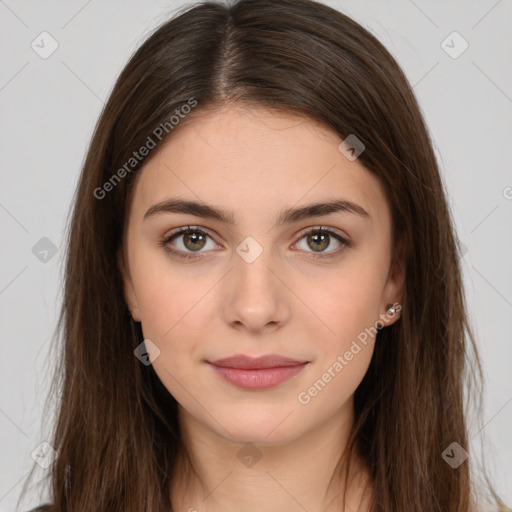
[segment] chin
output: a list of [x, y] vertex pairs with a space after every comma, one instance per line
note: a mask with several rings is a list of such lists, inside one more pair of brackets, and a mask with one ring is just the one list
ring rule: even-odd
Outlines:
[[291, 417], [286, 418], [286, 413], [282, 418], [275, 415], [264, 418], [251, 414], [239, 420], [235, 419], [228, 421], [224, 420], [223, 425], [231, 436], [222, 429], [217, 432], [228, 441], [239, 444], [250, 443], [261, 446], [277, 446], [289, 443], [296, 439], [299, 434], [297, 426]]

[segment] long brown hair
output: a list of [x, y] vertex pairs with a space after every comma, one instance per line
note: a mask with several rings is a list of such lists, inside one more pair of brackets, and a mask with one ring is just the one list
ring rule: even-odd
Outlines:
[[[201, 110], [235, 102], [280, 109], [320, 121], [344, 138], [353, 133], [366, 146], [358, 160], [382, 181], [392, 210], [394, 248], [402, 241], [405, 282], [401, 320], [380, 330], [369, 369], [355, 393], [355, 422], [347, 453], [357, 450], [370, 469], [373, 489], [371, 512], [423, 511], [466, 512], [472, 509], [476, 486], [468, 460], [454, 468], [443, 455], [450, 446], [471, 453], [465, 408], [474, 403], [481, 412], [482, 374], [476, 345], [467, 316], [455, 230], [429, 134], [412, 90], [400, 67], [380, 42], [357, 23], [336, 10], [310, 0], [238, 0], [229, 5], [209, 1], [190, 6], [155, 30], [132, 56], [119, 77], [99, 119], [81, 173], [68, 233], [63, 302], [58, 327], [61, 337], [52, 353], [58, 357], [49, 401], [56, 403], [56, 418], [48, 441], [59, 454], [48, 471], [53, 512], [171, 511], [169, 490], [181, 442], [177, 419], [177, 403], [158, 378], [151, 365], [142, 365], [133, 352], [143, 339], [140, 323], [133, 328], [124, 298], [117, 256], [124, 239], [124, 226], [137, 171], [157, 150], [134, 162], [133, 152], [153, 141], [157, 146]], [[499, 500], [486, 476], [486, 493]], [[176, 128], [171, 120], [173, 115], [180, 118]]]

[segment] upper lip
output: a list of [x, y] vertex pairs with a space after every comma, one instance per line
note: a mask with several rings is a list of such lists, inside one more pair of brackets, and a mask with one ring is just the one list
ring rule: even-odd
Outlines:
[[296, 366], [306, 363], [308, 361], [300, 361], [278, 355], [271, 354], [259, 357], [256, 358], [244, 355], [236, 355], [231, 357], [220, 359], [215, 361], [211, 361], [211, 364], [218, 366], [243, 369], [259, 369], [279, 367]]

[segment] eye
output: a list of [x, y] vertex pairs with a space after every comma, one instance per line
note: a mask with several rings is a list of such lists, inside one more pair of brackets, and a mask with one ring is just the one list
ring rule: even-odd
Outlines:
[[[198, 252], [207, 245], [207, 239], [211, 237], [203, 230], [197, 227], [186, 226], [178, 229], [161, 241], [161, 245], [165, 247], [166, 250], [176, 256], [192, 259], [200, 257], [199, 255], [192, 254]], [[181, 238], [178, 244], [178, 250], [174, 250], [168, 245], [175, 239], [179, 240]]]
[[[204, 248], [208, 249], [207, 245], [207, 239], [212, 240], [211, 236], [199, 227], [186, 226], [178, 229], [160, 241], [160, 245], [164, 247], [166, 251], [181, 258], [194, 259], [201, 258], [200, 254]], [[295, 245], [299, 245], [304, 239], [308, 247], [313, 248], [313, 251], [304, 250], [310, 253], [312, 258], [325, 258], [337, 256], [346, 247], [350, 247], [352, 244], [338, 233], [331, 229], [324, 228], [320, 226], [309, 230], [303, 233], [299, 240]], [[325, 251], [327, 248], [331, 247], [333, 238], [338, 244], [338, 250]], [[176, 245], [171, 244], [175, 239], [179, 241]], [[213, 249], [217, 246], [213, 242], [213, 247], [208, 248]]]
[[[350, 247], [352, 244], [338, 233], [330, 229], [320, 227], [311, 229], [303, 233], [297, 245], [299, 245], [302, 240], [305, 240], [306, 246], [312, 248], [312, 257], [317, 258], [324, 258], [336, 256], [346, 247]], [[332, 240], [335, 239], [338, 244], [338, 250], [324, 251], [328, 248], [332, 246]], [[305, 248], [306, 252], [311, 252]]]

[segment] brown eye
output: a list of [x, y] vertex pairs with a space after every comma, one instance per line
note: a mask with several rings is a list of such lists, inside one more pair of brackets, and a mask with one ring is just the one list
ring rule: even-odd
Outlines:
[[206, 242], [206, 238], [203, 234], [194, 231], [183, 234], [183, 243], [186, 248], [192, 251], [196, 251], [201, 249], [205, 246]]
[[[201, 229], [188, 226], [179, 229], [164, 239], [159, 243], [170, 253], [174, 255], [186, 258], [192, 258], [201, 257], [202, 250], [207, 246], [208, 239], [212, 240], [212, 238], [205, 232]], [[217, 246], [212, 242], [213, 248]]]
[[330, 241], [330, 237], [328, 234], [320, 233], [315, 233], [307, 235], [307, 242], [310, 247], [315, 251], [322, 251], [329, 247]]
[[[189, 226], [180, 228], [160, 242], [160, 245], [164, 246], [167, 251], [173, 255], [189, 259], [200, 258], [204, 248], [207, 247], [208, 239], [213, 240], [211, 236], [201, 229]], [[351, 243], [336, 232], [329, 229], [319, 228], [314, 228], [304, 233], [296, 244], [299, 245], [304, 239], [306, 243], [305, 251], [310, 253], [311, 257], [316, 258], [324, 258], [337, 256], [346, 248], [351, 246]], [[333, 239], [338, 245], [333, 247]], [[216, 248], [215, 242], [212, 249]]]
[[[335, 256], [339, 255], [346, 247], [350, 247], [351, 243], [337, 233], [331, 230], [322, 228], [315, 228], [303, 234], [303, 235], [297, 244], [298, 246], [302, 240], [305, 240], [306, 252], [312, 253], [312, 257], [321, 258]], [[334, 250], [327, 250], [328, 248], [332, 249], [332, 246], [333, 238], [338, 245], [339, 246], [334, 245]]]

